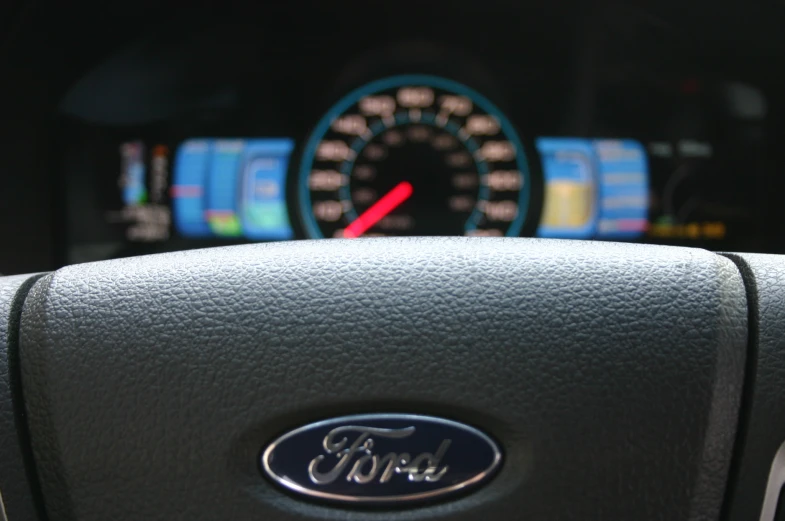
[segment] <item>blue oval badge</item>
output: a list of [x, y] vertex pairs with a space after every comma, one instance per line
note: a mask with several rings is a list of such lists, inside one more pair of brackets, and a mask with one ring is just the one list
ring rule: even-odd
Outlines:
[[476, 487], [491, 478], [500, 465], [502, 456], [498, 446], [489, 436], [474, 428], [457, 422], [429, 416], [398, 414], [367, 414], [341, 417], [306, 425], [285, 434], [274, 441], [262, 452], [262, 467], [268, 476], [288, 490], [314, 498], [341, 502], [370, 504], [414, 502], [431, 499]]

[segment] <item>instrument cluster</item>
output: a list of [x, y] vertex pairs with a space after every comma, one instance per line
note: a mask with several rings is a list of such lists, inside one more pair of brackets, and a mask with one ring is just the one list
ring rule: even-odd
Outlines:
[[[77, 81], [61, 105], [61, 171], [66, 197], [66, 262], [78, 262], [161, 251], [257, 241], [418, 235], [519, 236], [648, 242], [700, 246], [712, 249], [771, 250], [771, 221], [778, 218], [765, 149], [769, 104], [762, 87], [678, 64], [654, 64], [643, 70], [603, 45], [586, 65], [579, 48], [536, 31], [513, 41], [515, 22], [490, 11], [483, 16], [450, 15], [449, 22], [460, 31], [432, 31], [425, 19], [381, 35], [368, 28], [318, 43], [305, 38], [313, 26], [288, 36], [299, 45], [274, 45], [237, 39], [237, 25], [218, 25], [200, 39], [153, 39], [121, 51]], [[371, 35], [382, 42], [347, 51]], [[129, 86], [117, 81], [116, 70], [128, 70]], [[536, 45], [552, 45], [546, 57]], [[160, 53], [141, 52], [159, 46]], [[152, 73], [167, 70], [165, 79]]]

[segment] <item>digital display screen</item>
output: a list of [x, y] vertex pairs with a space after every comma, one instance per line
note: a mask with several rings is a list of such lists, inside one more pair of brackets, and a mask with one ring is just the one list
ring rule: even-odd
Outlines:
[[[294, 141], [286, 138], [224, 139], [201, 138], [185, 140], [175, 151], [171, 174], [166, 169], [168, 163], [166, 146], [152, 147], [149, 169], [145, 157], [146, 145], [140, 141], [127, 142], [120, 146], [122, 175], [120, 186], [124, 209], [120, 214], [135, 222], [127, 231], [128, 240], [149, 241], [166, 240], [172, 232], [186, 239], [246, 239], [250, 241], [285, 240], [295, 238], [286, 197], [286, 183]], [[594, 140], [574, 138], [545, 137], [535, 140], [544, 179], [544, 203], [536, 235], [545, 238], [602, 239], [633, 240], [641, 238], [647, 230], [649, 206], [649, 159], [642, 144], [634, 140]], [[165, 210], [159, 206], [168, 185], [169, 204]]]
[[541, 155], [544, 179], [544, 207], [537, 235], [546, 238], [606, 239], [631, 240], [640, 238], [646, 231], [648, 223], [649, 197], [649, 178], [647, 157], [643, 145], [635, 140], [590, 140], [570, 138], [542, 138], [537, 141], [537, 149]]
[[[145, 145], [142, 141], [124, 142], [120, 148], [122, 175], [120, 185], [125, 217], [137, 221], [128, 230], [128, 240], [166, 240], [172, 231], [180, 237], [191, 239], [246, 239], [252, 241], [285, 240], [295, 238], [285, 192], [294, 140], [286, 138], [268, 138], [238, 139], [199, 138], [183, 141], [176, 149], [170, 175], [168, 168], [167, 148], [159, 145], [152, 148], [148, 168]], [[631, 139], [586, 139], [562, 137], [544, 137], [535, 140], [544, 179], [544, 202], [536, 236], [549, 238], [636, 240], [646, 233], [649, 223], [649, 158], [643, 144]], [[165, 210], [157, 206], [164, 198], [167, 187], [169, 204]]]
[[[292, 156], [297, 144], [292, 138], [221, 138], [189, 138], [171, 146], [135, 140], [115, 144], [114, 162], [120, 167], [115, 187], [107, 186], [114, 195], [106, 194], [105, 236], [119, 238], [126, 244], [163, 245], [153, 251], [249, 242], [308, 238], [293, 225], [302, 209], [296, 208], [291, 196], [287, 196], [297, 164]], [[531, 197], [542, 199], [532, 235], [544, 238], [560, 238], [658, 242], [663, 239], [687, 237], [716, 240], [724, 238], [727, 229], [721, 221], [679, 222], [671, 207], [678, 196], [678, 185], [660, 187], [656, 180], [666, 175], [672, 163], [685, 154], [694, 170], [710, 159], [711, 144], [697, 141], [645, 143], [631, 138], [595, 139], [572, 137], [540, 137], [531, 141], [536, 154], [527, 156], [533, 171], [542, 177], [542, 189]], [[309, 184], [312, 190], [347, 190], [348, 176], [337, 174], [325, 185], [325, 172], [318, 171]], [[520, 188], [523, 176], [500, 177], [502, 172], [487, 172], [477, 182], [490, 183], [502, 191], [511, 183]], [[461, 181], [462, 190], [469, 175], [453, 174], [453, 182]], [[118, 247], [119, 256], [129, 251]], [[657, 195], [664, 191], [668, 199]], [[111, 171], [106, 163], [102, 170]]]
[[[523, 134], [501, 109], [478, 92], [458, 82], [430, 75], [402, 75], [371, 82], [341, 96], [308, 131], [231, 134], [210, 131], [210, 125], [131, 128], [107, 132], [100, 128], [76, 125], [67, 159], [68, 263], [196, 248], [279, 240], [392, 236], [497, 236], [645, 242], [744, 251], [761, 241], [766, 206], [754, 204], [761, 189], [755, 123], [724, 119], [724, 128], [678, 113], [672, 131], [667, 124], [635, 127], [620, 113], [585, 135]], [[640, 97], [633, 97], [631, 109], [644, 110]]]
[[180, 145], [175, 156], [173, 183], [170, 190], [172, 204], [174, 229], [184, 237], [199, 239], [214, 237], [236, 238], [241, 237], [251, 240], [283, 240], [294, 238], [285, 197], [286, 179], [290, 156], [295, 144], [291, 139], [191, 139]]
[[158, 145], [148, 148], [142, 140], [122, 143], [119, 147], [120, 159], [120, 174], [117, 184], [122, 204], [120, 210], [110, 209], [107, 213], [107, 222], [126, 227], [125, 234], [127, 240], [143, 242], [152, 241], [166, 241], [170, 236], [171, 214], [168, 204], [168, 196], [166, 192], [169, 180], [169, 147]]
[[[757, 76], [712, 68], [670, 48], [650, 55], [650, 32], [628, 32], [629, 26], [587, 24], [603, 38], [555, 37], [572, 31], [521, 30], [522, 18], [484, 10], [446, 9], [435, 26], [431, 17], [408, 18], [405, 26], [356, 23], [353, 31], [313, 40], [325, 23], [345, 23], [347, 13], [328, 8], [321, 16], [282, 31], [275, 17], [217, 23], [213, 38], [190, 26], [168, 25], [146, 46], [131, 47], [95, 63], [62, 99], [59, 112], [57, 175], [63, 189], [60, 264], [264, 241], [420, 236], [523, 237], [634, 242], [705, 248], [716, 251], [781, 252], [785, 246], [782, 195], [785, 179], [776, 173], [779, 126], [776, 90]], [[264, 44], [254, 36], [261, 22], [275, 38]], [[117, 81], [122, 70], [130, 81]]]
[[294, 238], [285, 193], [289, 159], [294, 146], [293, 140], [283, 138], [255, 139], [190, 139], [177, 146], [171, 166], [168, 146], [154, 145], [149, 150], [143, 141], [124, 142], [120, 146], [120, 175], [118, 186], [123, 208], [107, 212], [107, 222], [125, 226], [126, 240], [136, 242], [159, 242], [168, 240], [172, 235], [188, 239], [246, 239], [252, 241], [282, 240]]

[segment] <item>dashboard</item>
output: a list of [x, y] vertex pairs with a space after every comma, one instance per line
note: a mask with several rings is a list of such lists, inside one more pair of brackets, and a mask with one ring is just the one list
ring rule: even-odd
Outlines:
[[709, 35], [700, 35], [702, 46], [691, 41], [688, 20], [637, 6], [600, 5], [585, 9], [506, 2], [462, 3], [406, 1], [387, 6], [350, 1], [330, 9], [293, 2], [228, 14], [182, 13], [146, 27], [73, 71], [55, 109], [50, 166], [56, 187], [52, 219], [57, 238], [55, 255], [58, 265], [168, 251], [251, 242], [412, 235], [539, 237], [684, 245], [720, 250], [784, 252], [781, 161], [774, 152], [781, 133], [782, 79], [765, 67], [751, 67], [748, 60], [708, 51]]

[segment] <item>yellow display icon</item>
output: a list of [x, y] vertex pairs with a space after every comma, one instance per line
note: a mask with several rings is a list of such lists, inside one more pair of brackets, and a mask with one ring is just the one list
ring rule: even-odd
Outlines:
[[542, 217], [542, 224], [549, 227], [558, 228], [579, 228], [589, 225], [594, 217], [593, 210], [595, 195], [591, 185], [567, 181], [551, 181], [545, 191], [545, 199]]

